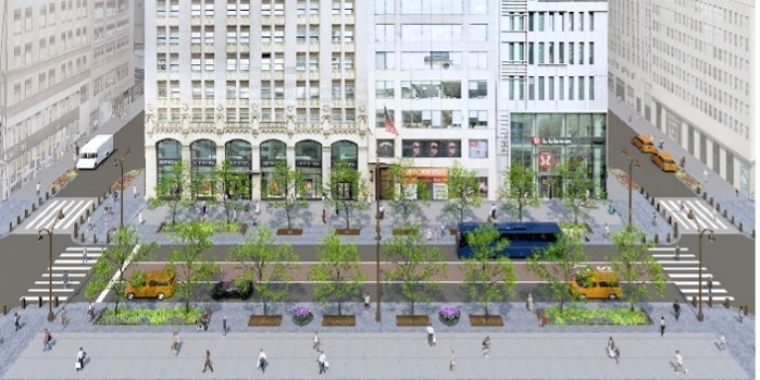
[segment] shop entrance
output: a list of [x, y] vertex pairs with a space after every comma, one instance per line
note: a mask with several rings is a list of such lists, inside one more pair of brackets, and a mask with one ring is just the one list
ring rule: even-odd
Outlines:
[[539, 175], [539, 182], [540, 196], [544, 198], [554, 199], [553, 198], [561, 196], [559, 189], [561, 189], [561, 177], [554, 175]]

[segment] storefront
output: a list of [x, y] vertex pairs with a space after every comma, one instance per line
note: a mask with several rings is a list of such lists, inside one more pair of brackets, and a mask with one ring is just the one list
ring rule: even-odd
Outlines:
[[556, 169], [559, 164], [572, 159], [585, 161], [598, 190], [606, 193], [606, 113], [512, 113], [511, 118], [511, 158], [536, 171], [536, 186], [539, 196], [551, 198], [560, 193], [563, 187], [562, 180], [558, 175]]
[[[160, 141], [156, 144], [157, 162], [157, 184], [162, 184], [163, 178], [172, 175], [172, 168], [175, 163], [182, 160], [182, 146], [179, 141], [170, 139]], [[165, 188], [166, 194], [160, 194], [168, 197], [172, 192], [177, 193], [181, 192], [181, 188], [172, 189]]]
[[295, 148], [295, 156], [296, 171], [302, 176], [304, 183], [304, 190], [305, 194], [300, 195], [305, 198], [312, 199], [322, 198], [322, 145], [317, 142], [310, 140], [306, 140], [296, 143]]
[[287, 149], [285, 143], [277, 140], [268, 140], [261, 143], [260, 148], [261, 183], [261, 193], [263, 198], [280, 198], [284, 196], [284, 191], [279, 184], [272, 180], [277, 163], [283, 161], [287, 161]]
[[226, 160], [230, 163], [232, 171], [239, 175], [225, 185], [229, 196], [233, 199], [251, 199], [252, 195], [251, 180], [252, 154], [251, 144], [243, 140], [233, 140], [225, 144], [225, 154]]
[[214, 195], [216, 190], [214, 184], [214, 180], [213, 175], [215, 167], [217, 163], [216, 150], [216, 143], [210, 140], [202, 139], [204, 140], [198, 140], [190, 144], [191, 156], [191, 189], [193, 197], [210, 197]]
[[[447, 190], [448, 168], [409, 168], [403, 173], [404, 179], [408, 186], [412, 186], [410, 193], [416, 199], [422, 197], [418, 194], [414, 194], [417, 182], [422, 183], [421, 191], [425, 191], [427, 199], [436, 200], [442, 200], [446, 199]], [[393, 177], [389, 167], [380, 167], [380, 185], [381, 187], [380, 198], [386, 200], [392, 199], [394, 192], [392, 190], [394, 186], [399, 186]]]
[[[345, 163], [349, 168], [354, 169], [358, 168], [358, 145], [349, 141], [339, 141], [331, 144], [331, 152], [330, 161], [333, 168], [339, 163]], [[340, 193], [339, 197], [346, 197], [350, 199], [356, 199], [360, 194], [353, 194], [351, 187], [344, 184], [339, 184], [339, 188], [335, 190]]]

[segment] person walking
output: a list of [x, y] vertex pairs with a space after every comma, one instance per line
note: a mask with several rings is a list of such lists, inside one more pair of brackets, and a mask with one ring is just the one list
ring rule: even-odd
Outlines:
[[268, 363], [266, 355], [263, 349], [263, 347], [260, 351], [258, 358], [257, 368], [261, 369], [262, 373], [265, 373], [266, 368], [268, 365]]
[[137, 199], [138, 193], [136, 185], [133, 185], [133, 193], [135, 199], [136, 197]]
[[62, 275], [62, 280], [64, 289], [67, 289], [68, 287], [68, 271], [66, 270], [65, 269]]
[[171, 351], [173, 352], [174, 356], [178, 356], [179, 346], [179, 332], [175, 331], [173, 334], [172, 342], [171, 347]]
[[18, 313], [14, 313], [14, 322], [15, 330], [16, 332], [21, 329], [20, 320], [20, 316]]
[[52, 339], [52, 335], [50, 333], [48, 329], [44, 329], [43, 340], [43, 352], [48, 352], [51, 348], [51, 347], [50, 343]]
[[679, 244], [676, 244], [675, 249], [675, 260], [680, 260], [680, 255], [681, 249]]
[[604, 225], [604, 237], [605, 239], [609, 239], [610, 237], [610, 229], [608, 224], [606, 222]]
[[455, 352], [453, 349], [451, 352], [449, 367], [451, 372], [453, 372], [456, 364], [456, 359]]
[[138, 213], [138, 224], [141, 225], [144, 223], [143, 215], [143, 211], [141, 209]]
[[440, 231], [440, 237], [442, 241], [445, 237], [446, 231], [445, 225], [443, 224], [441, 224]]
[[91, 216], [88, 216], [87, 219], [87, 228], [88, 230], [92, 230], [92, 220]]
[[711, 294], [712, 292], [713, 283], [712, 280], [712, 276], [709, 276], [707, 282], [707, 286], [708, 294]]
[[67, 324], [67, 312], [65, 308], [66, 307], [64, 307], [61, 312], [60, 317], [62, 327], [65, 328]]
[[313, 350], [320, 351], [320, 348], [321, 344], [320, 339], [318, 335], [318, 332], [315, 332], [313, 338]]
[[653, 211], [652, 216], [652, 225], [656, 225], [657, 223], [657, 213]]
[[326, 224], [326, 219], [327, 217], [326, 212], [326, 211], [323, 207], [321, 216], [322, 218], [323, 224]]
[[206, 350], [206, 353], [204, 366], [202, 372], [203, 373], [207, 372], [206, 371], [206, 369], [210, 369], [212, 373], [213, 372], [214, 372], [212, 365], [211, 359], [211, 355], [209, 350]]
[[320, 354], [318, 358], [319, 372], [319, 374], [323, 374], [327, 372], [326, 371], [329, 365], [324, 351], [319, 350]]
[[427, 334], [427, 338], [429, 346], [435, 346], [436, 342], [435, 332], [431, 322], [429, 324], [426, 329]]
[[673, 304], [673, 310], [676, 322], [677, 321], [678, 321], [680, 316], [681, 308], [679, 303], [678, 300], [675, 300]]
[[493, 221], [497, 220], [496, 219], [496, 214], [497, 208], [496, 210], [496, 205], [497, 204], [493, 203], [490, 210], [490, 216]]
[[89, 259], [88, 254], [87, 247], [84, 247], [83, 249], [82, 262], [83, 264], [87, 264]]
[[363, 297], [363, 301], [365, 310], [369, 310], [370, 308], [371, 296], [369, 292], [365, 292]]
[[680, 203], [679, 207], [679, 211], [683, 213], [684, 211], [685, 213], [685, 204], [683, 200], [681, 200]]
[[[743, 315], [744, 310], [743, 306], [740, 306], [739, 309], [739, 322], [742, 323], [743, 323], [743, 319], [744, 313]], [[17, 331], [18, 329], [18, 324], [17, 326]]]
[[674, 374], [677, 375], [680, 369], [684, 374], [688, 374], [688, 369], [685, 367], [684, 360], [682, 356], [678, 350], [676, 350], [675, 353], [675, 357], [676, 365]]
[[76, 357], [77, 362], [76, 369], [77, 371], [82, 370], [85, 368], [84, 364], [86, 356], [86, 352], [83, 349], [83, 347], [79, 347], [79, 350]]
[[490, 349], [491, 343], [490, 336], [486, 336], [482, 343], [482, 351], [483, 355], [486, 359], [490, 357]]
[[91, 322], [94, 318], [94, 314], [93, 303], [91, 302], [89, 302], [87, 312], [88, 317], [89, 315], [89, 319]]
[[707, 168], [706, 168], [703, 170], [704, 182], [707, 183], [709, 182], [708, 179], [709, 172]]
[[663, 150], [664, 146], [664, 141], [662, 137], [660, 137], [659, 140], [659, 145], [658, 149], [661, 150]]
[[666, 322], [663, 315], [662, 317], [661, 315], [660, 326], [661, 337], [665, 335], [664, 334], [666, 327]]
[[608, 349], [608, 354], [611, 356], [613, 356], [614, 351], [616, 347], [615, 343], [612, 336], [610, 336], [608, 342], [607, 351]]
[[719, 351], [723, 351], [726, 350], [727, 346], [726, 338], [724, 333], [722, 332], [721, 331], [718, 342], [719, 347]]
[[226, 315], [224, 315], [222, 320], [223, 328], [223, 338], [226, 338], [227, 332], [227, 322]]
[[41, 188], [41, 184], [39, 181], [36, 185], [36, 194], [38, 198], [40, 195]]

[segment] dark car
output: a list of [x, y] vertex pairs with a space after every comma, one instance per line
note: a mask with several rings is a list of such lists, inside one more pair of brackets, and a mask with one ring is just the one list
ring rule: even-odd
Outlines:
[[249, 299], [253, 292], [253, 285], [252, 281], [248, 281], [248, 284], [244, 292], [234, 281], [221, 281], [215, 284], [211, 292], [211, 297], [215, 300], [219, 300], [227, 298], [239, 298], [243, 300]]

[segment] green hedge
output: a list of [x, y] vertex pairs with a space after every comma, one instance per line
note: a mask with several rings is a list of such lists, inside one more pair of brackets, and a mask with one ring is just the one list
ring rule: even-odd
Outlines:
[[644, 312], [637, 310], [631, 311], [628, 307], [612, 308], [593, 308], [589, 309], [576, 307], [565, 307], [562, 313], [558, 305], [547, 309], [546, 314], [550, 321], [550, 324], [562, 326], [567, 325], [604, 325], [627, 326], [635, 326], [648, 324], [647, 316]]
[[178, 306], [172, 309], [160, 308], [155, 309], [143, 308], [120, 308], [117, 316], [112, 308], [107, 309], [98, 324], [105, 325], [194, 325], [203, 312], [201, 308], [191, 308], [187, 314], [183, 306]]

